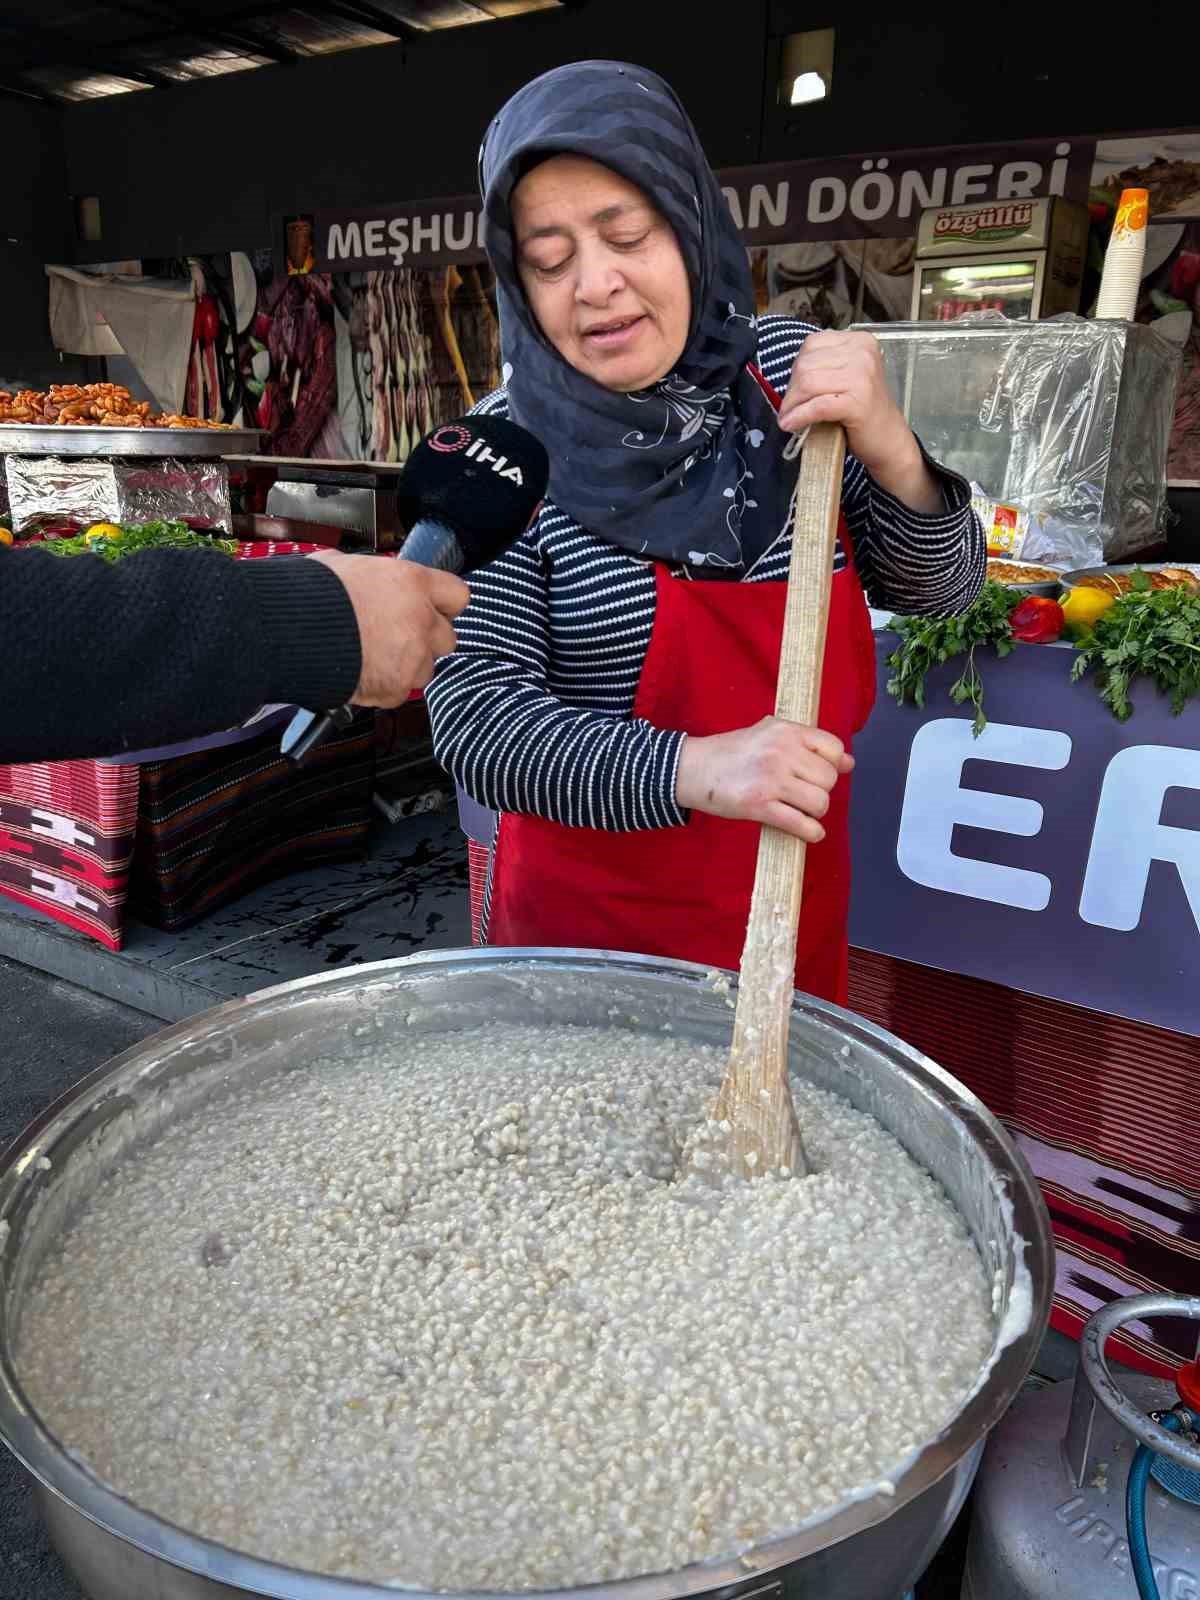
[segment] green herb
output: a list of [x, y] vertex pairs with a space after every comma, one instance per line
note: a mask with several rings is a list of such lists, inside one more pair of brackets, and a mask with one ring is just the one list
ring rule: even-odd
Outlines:
[[927, 672], [963, 654], [967, 657], [964, 669], [949, 691], [953, 704], [970, 703], [974, 708], [973, 732], [977, 738], [987, 726], [983, 708], [983, 684], [975, 654], [980, 645], [990, 645], [998, 657], [1007, 656], [1015, 648], [1008, 617], [1025, 596], [1019, 591], [988, 581], [973, 604], [957, 616], [893, 618], [891, 626], [901, 637], [900, 647], [887, 658], [892, 672], [887, 692], [901, 703], [924, 707]]
[[1094, 670], [1103, 700], [1119, 720], [1126, 721], [1132, 713], [1130, 692], [1133, 681], [1139, 674], [1153, 681], [1161, 694], [1169, 695], [1173, 714], [1180, 714], [1191, 697], [1200, 692], [1200, 593], [1183, 587], [1152, 591], [1144, 574], [1136, 574], [1134, 591], [1117, 599], [1081, 638], [1071, 675], [1075, 681]]
[[139, 525], [122, 525], [119, 538], [109, 536], [89, 537], [86, 533], [69, 539], [45, 540], [43, 548], [56, 556], [70, 557], [82, 554], [94, 554], [109, 562], [115, 562], [140, 550], [155, 548], [215, 548], [229, 555], [236, 554], [236, 541], [216, 538], [194, 532], [182, 521], [157, 521]]

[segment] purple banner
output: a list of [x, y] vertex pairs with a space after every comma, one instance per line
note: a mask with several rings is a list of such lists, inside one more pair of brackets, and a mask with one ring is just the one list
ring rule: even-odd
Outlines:
[[316, 213], [312, 220], [315, 270], [337, 272], [386, 269], [410, 266], [433, 267], [454, 262], [478, 261], [483, 258], [484, 227], [480, 199], [475, 195], [413, 202], [337, 213]]
[[885, 694], [892, 635], [878, 635], [879, 705], [858, 742], [852, 818], [855, 876], [850, 925], [851, 943], [866, 949], [1200, 1037], [1200, 707], [1175, 717], [1147, 683], [1138, 686], [1132, 720], [1122, 725], [1103, 707], [1092, 682], [1070, 683], [1071, 654], [1066, 648], [1022, 646], [1010, 660], [982, 659], [989, 727], [974, 741], [969, 718], [951, 704], [945, 691], [958, 672], [948, 667], [930, 677], [925, 710], [899, 706]]
[[291, 706], [269, 706], [261, 708], [245, 723], [235, 728], [165, 746], [130, 752], [102, 759], [100, 764], [110, 766], [141, 766], [229, 746], [255, 738], [272, 727], [279, 727], [281, 731], [292, 718], [298, 708]]
[[1096, 141], [1080, 139], [895, 152], [886, 155], [777, 164], [722, 172], [719, 176], [731, 212], [748, 245], [915, 235], [921, 212], [931, 207], [1057, 195], [1086, 202]]
[[[914, 235], [923, 208], [1056, 195], [1086, 201], [1096, 145], [1092, 139], [1061, 140], [895, 152], [878, 156], [793, 162], [726, 170], [719, 175], [732, 215], [747, 245]], [[482, 259], [484, 231], [478, 196], [461, 196], [291, 216], [276, 224], [289, 273], [383, 270], [411, 266], [427, 267]]]

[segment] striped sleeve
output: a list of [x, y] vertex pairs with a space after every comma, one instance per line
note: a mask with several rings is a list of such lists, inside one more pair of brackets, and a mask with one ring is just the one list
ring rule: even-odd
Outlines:
[[456, 625], [458, 650], [440, 662], [433, 682], [426, 690], [437, 758], [476, 803], [494, 810], [531, 815], [570, 825], [615, 831], [632, 831], [682, 825], [687, 819], [674, 800], [682, 732], [655, 728], [642, 719], [615, 716], [570, 705], [548, 691], [549, 639], [547, 578], [533, 530], [508, 552], [471, 578], [471, 602]]
[[[504, 555], [471, 577], [471, 602], [457, 623], [458, 649], [441, 663], [426, 693], [437, 757], [475, 803], [493, 810], [532, 815], [564, 824], [614, 831], [631, 831], [683, 825], [687, 818], [674, 801], [682, 732], [654, 728], [644, 720], [569, 705], [550, 691], [549, 569], [542, 553], [541, 523], [562, 516], [548, 506], [535, 526]], [[508, 407], [502, 390], [481, 400], [478, 411], [502, 415]]]
[[[843, 507], [854, 548], [855, 563], [872, 604], [906, 614], [948, 614], [964, 610], [978, 595], [986, 574], [986, 546], [982, 527], [970, 504], [970, 490], [965, 480], [932, 460], [921, 447], [927, 463], [942, 489], [945, 511], [932, 514], [915, 512], [877, 483], [854, 455], [847, 454], [843, 483]], [[761, 317], [759, 363], [766, 378], [782, 393], [790, 377], [792, 364], [811, 328], [793, 319], [779, 316]]]

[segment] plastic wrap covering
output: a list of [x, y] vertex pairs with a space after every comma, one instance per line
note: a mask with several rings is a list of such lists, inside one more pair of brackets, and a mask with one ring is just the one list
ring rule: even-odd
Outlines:
[[119, 459], [89, 459], [10, 455], [3, 458], [13, 531], [19, 535], [39, 531], [66, 535], [101, 521], [136, 524], [162, 520], [181, 520], [198, 529], [233, 531], [227, 465], [220, 458], [186, 461], [175, 458]]
[[915, 432], [933, 456], [980, 488], [992, 501], [1019, 508], [1028, 517], [1020, 559], [1073, 568], [1123, 560], [1157, 542], [1165, 504], [1166, 463], [1180, 364], [1180, 350], [1146, 326], [1065, 316], [1039, 322], [1012, 322], [997, 313], [975, 313], [953, 322], [876, 325], [869, 329], [880, 341], [889, 383]]

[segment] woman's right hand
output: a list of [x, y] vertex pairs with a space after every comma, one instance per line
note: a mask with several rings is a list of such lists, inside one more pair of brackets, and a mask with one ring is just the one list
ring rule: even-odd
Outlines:
[[849, 774], [855, 763], [837, 737], [825, 731], [768, 716], [752, 727], [725, 734], [703, 737], [687, 736], [681, 750], [676, 781], [676, 799], [679, 807], [722, 817], [755, 821], [778, 828], [813, 844], [826, 837], [820, 820], [829, 809], [829, 796], [839, 777]]

